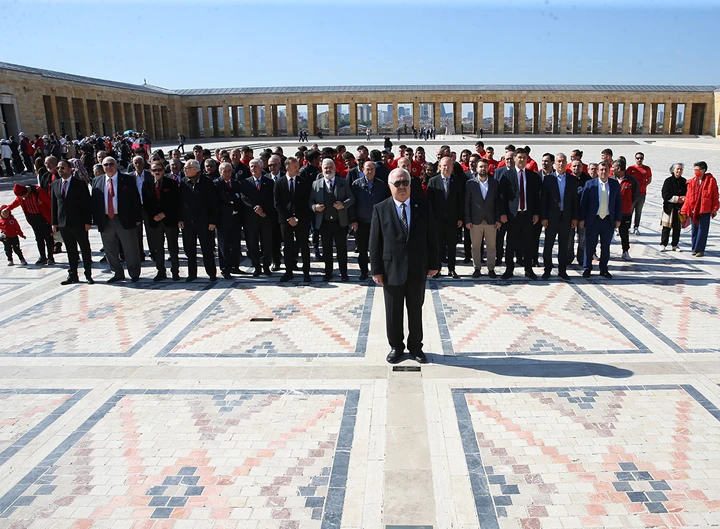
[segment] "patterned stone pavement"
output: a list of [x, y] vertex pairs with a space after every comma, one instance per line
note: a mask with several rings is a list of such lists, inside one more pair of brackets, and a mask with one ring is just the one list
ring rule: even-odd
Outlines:
[[[716, 142], [684, 140], [642, 144], [614, 140], [613, 149], [629, 158], [641, 149], [658, 176], [650, 187], [640, 235], [631, 237], [631, 262], [619, 262], [619, 240], [611, 247], [613, 280], [581, 279], [579, 267], [569, 269], [572, 282], [470, 279], [471, 266], [459, 265], [460, 280], [429, 280], [424, 312], [425, 348], [432, 362], [418, 371], [394, 371], [387, 364], [382, 290], [360, 281], [352, 252], [349, 283], [281, 284], [274, 278], [152, 283], [153, 267], [146, 262], [139, 284], [108, 285], [98, 251], [94, 255], [96, 285], [60, 286], [67, 257], [60, 253], [56, 267], [0, 267], [0, 529], [376, 529], [409, 526], [449, 529], [524, 529], [686, 527], [702, 529], [720, 525], [720, 344], [717, 331], [720, 320], [720, 225], [713, 220], [707, 257], [695, 260], [688, 252], [689, 233], [682, 233], [683, 252], [659, 253], [659, 189], [671, 161], [705, 158], [712, 168], [720, 164], [720, 147]], [[577, 145], [529, 142], [534, 153], [568, 151]], [[580, 146], [589, 161], [606, 145], [600, 142]], [[33, 240], [21, 243], [29, 262], [37, 258]], [[10, 192], [0, 184], [0, 201], [7, 202]], [[101, 248], [97, 232], [90, 233], [94, 250]], [[31, 233], [21, 213], [17, 216], [26, 233]]]

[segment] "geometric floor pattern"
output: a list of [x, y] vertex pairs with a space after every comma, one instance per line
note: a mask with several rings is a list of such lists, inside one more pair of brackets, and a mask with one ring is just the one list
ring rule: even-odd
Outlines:
[[[715, 139], [632, 136], [618, 138], [541, 136], [527, 139], [539, 153], [584, 150], [586, 163], [598, 160], [605, 146], [630, 160], [641, 149], [653, 170], [638, 235], [630, 235], [630, 261], [622, 260], [619, 237], [610, 246], [611, 281], [595, 273], [587, 280], [575, 262], [568, 266], [569, 282], [556, 277], [557, 260], [550, 280], [527, 281], [519, 267], [511, 280], [489, 279], [485, 265], [478, 279], [458, 243], [457, 278], [428, 279], [423, 312], [423, 348], [431, 362], [420, 365], [406, 355], [398, 366], [389, 366], [383, 288], [360, 277], [354, 238], [349, 237], [349, 281], [322, 282], [323, 262], [311, 259], [312, 283], [278, 281], [285, 270], [257, 278], [244, 274], [210, 283], [202, 271], [195, 282], [152, 281], [156, 267], [146, 259], [137, 283], [107, 284], [110, 273], [99, 252], [103, 242], [95, 228], [90, 230], [95, 285], [60, 286], [67, 273], [67, 253], [59, 253], [54, 266], [0, 266], [0, 529], [467, 529], [720, 528], [720, 218], [711, 221], [705, 257], [692, 257], [688, 230], [681, 233], [680, 252], [660, 252], [661, 187], [671, 163], [684, 160], [688, 177], [694, 160], [704, 159], [716, 174], [720, 165], [720, 144]], [[20, 243], [29, 264], [38, 259], [34, 236], [21, 209], [14, 213], [27, 238]], [[29, 177], [0, 180], [0, 204], [12, 201], [14, 182], [30, 183]], [[433, 151], [446, 141], [457, 153], [472, 144], [467, 137], [435, 140], [424, 147]], [[254, 147], [298, 148], [293, 139], [258, 140]], [[234, 147], [242, 141], [224, 140], [204, 147]], [[180, 275], [187, 278], [187, 262], [181, 244]], [[496, 137], [486, 142], [497, 149], [512, 139]], [[359, 144], [349, 137], [341, 139], [352, 152]], [[381, 150], [379, 139], [363, 143]], [[322, 148], [341, 140], [321, 139]]]

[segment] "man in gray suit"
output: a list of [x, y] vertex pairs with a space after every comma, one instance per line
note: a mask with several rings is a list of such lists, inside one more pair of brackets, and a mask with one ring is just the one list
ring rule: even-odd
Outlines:
[[484, 238], [487, 249], [487, 255], [488, 277], [496, 278], [495, 268], [496, 262], [496, 230], [501, 226], [500, 219], [500, 198], [497, 180], [489, 178], [487, 160], [482, 158], [477, 161], [477, 177], [470, 179], [466, 182], [465, 197], [465, 227], [469, 230], [472, 243], [472, 255], [475, 269], [472, 275], [473, 278], [478, 278], [481, 274], [482, 243]]
[[344, 179], [336, 175], [334, 161], [328, 158], [323, 160], [321, 168], [323, 177], [313, 182], [309, 203], [310, 207], [315, 213], [315, 227], [320, 233], [323, 249], [323, 254], [325, 265], [325, 273], [322, 280], [328, 282], [332, 277], [333, 264], [332, 259], [333, 240], [337, 251], [339, 268], [342, 281], [348, 281], [347, 266], [347, 229], [350, 223], [354, 221], [354, 213], [351, 208], [355, 202], [355, 198], [351, 190], [350, 184]]

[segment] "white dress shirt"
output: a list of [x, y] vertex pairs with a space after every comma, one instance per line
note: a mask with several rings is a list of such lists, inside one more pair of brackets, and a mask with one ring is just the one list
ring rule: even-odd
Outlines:
[[480, 187], [481, 192], [483, 199], [486, 199], [488, 191], [489, 185], [489, 178], [486, 178], [484, 182], [478, 178], [475, 179], [478, 183]]
[[112, 179], [112, 183], [114, 191], [113, 203], [113, 207], [115, 215], [119, 214], [118, 213], [118, 197], [117, 199], [118, 191], [118, 173], [116, 172], [112, 177], [106, 176], [104, 195], [105, 205], [105, 213], [107, 214], [108, 210], [107, 206], [108, 202], [108, 190], [109, 186], [108, 184], [108, 180]]
[[[408, 231], [409, 233], [410, 227], [411, 219], [410, 208], [410, 197], [404, 202], [405, 206], [405, 211], [407, 219]], [[402, 219], [402, 206], [403, 202], [393, 199], [396, 206], [396, 212], [398, 216], [398, 219]]]

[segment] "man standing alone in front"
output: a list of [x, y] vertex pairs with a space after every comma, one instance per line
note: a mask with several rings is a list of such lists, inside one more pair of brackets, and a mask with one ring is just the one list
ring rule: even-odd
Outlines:
[[388, 363], [395, 364], [401, 360], [405, 348], [404, 339], [404, 316], [403, 303], [408, 307], [408, 349], [412, 357], [420, 363], [427, 363], [427, 359], [422, 350], [422, 306], [424, 301], [426, 277], [435, 275], [439, 256], [437, 236], [429, 203], [425, 199], [417, 198], [410, 199], [410, 175], [405, 169], [395, 169], [389, 175], [391, 197], [374, 206], [370, 232], [370, 250], [372, 279], [384, 289], [387, 335], [391, 350], [387, 357]]

